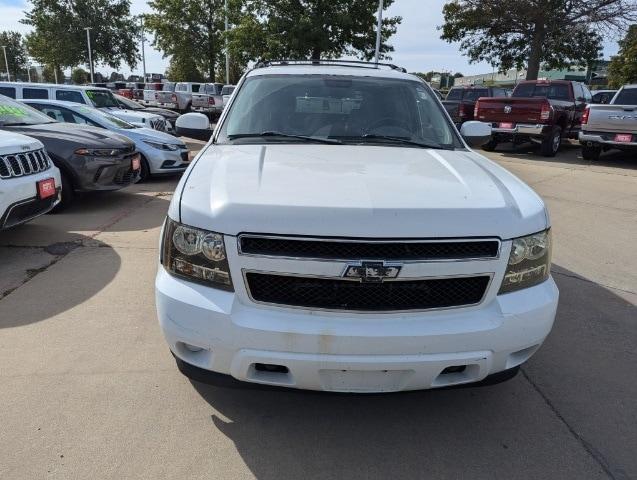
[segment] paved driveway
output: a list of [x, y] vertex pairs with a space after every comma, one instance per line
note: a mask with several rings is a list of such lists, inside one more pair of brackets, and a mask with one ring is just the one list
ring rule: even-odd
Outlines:
[[532, 185], [548, 203], [554, 224], [554, 275], [562, 293], [555, 329], [546, 343], [513, 381], [491, 387], [364, 396], [214, 387], [192, 383], [179, 374], [161, 336], [154, 314], [153, 279], [156, 268], [158, 232], [176, 181], [153, 181], [112, 195], [88, 197], [64, 214], [48, 216], [0, 235], [0, 479], [247, 478], [274, 479], [451, 478], [554, 479], [637, 478], [637, 253], [637, 159], [611, 154], [593, 165], [582, 161], [577, 148], [567, 146], [557, 159], [547, 160], [521, 149], [488, 155]]

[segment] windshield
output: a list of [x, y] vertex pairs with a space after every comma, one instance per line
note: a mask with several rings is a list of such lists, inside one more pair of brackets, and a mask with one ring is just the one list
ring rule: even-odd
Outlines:
[[228, 95], [232, 94], [235, 88], [235, 86], [224, 86], [223, 88], [222, 86], [221, 93], [223, 95]]
[[134, 110], [140, 110], [145, 108], [143, 107], [137, 103], [125, 97], [118, 95], [114, 95], [118, 102], [122, 104], [124, 108]]
[[421, 81], [415, 80], [356, 76], [310, 75], [286, 75], [259, 75], [245, 80], [221, 129], [218, 141], [249, 143], [306, 141], [313, 139], [331, 139], [346, 143], [367, 143], [408, 146], [429, 145], [440, 148], [450, 148], [462, 146], [436, 100], [435, 94]]
[[77, 107], [76, 111], [103, 126], [107, 128], [111, 127], [113, 128], [130, 129], [139, 128], [104, 111], [89, 107]]
[[89, 98], [93, 103], [95, 107], [100, 108], [117, 108], [119, 107], [116, 100], [111, 92], [106, 90], [87, 90], [86, 93]]
[[613, 101], [613, 104], [618, 105], [622, 105], [637, 106], [637, 88], [623, 88], [616, 96]]
[[518, 85], [513, 92], [512, 97], [524, 97], [528, 98], [533, 97], [543, 97], [555, 100], [569, 100], [570, 98], [568, 86], [567, 84], [541, 84], [527, 83]]
[[481, 97], [488, 97], [489, 95], [488, 89], [484, 88], [486, 89], [469, 89], [465, 90], [463, 98], [463, 100], [470, 101], [476, 101]]
[[204, 93], [211, 95], [216, 95], [220, 94], [221, 86], [214, 84], [206, 84], [204, 87]]
[[22, 103], [14, 101], [3, 96], [0, 100], [0, 127], [7, 126], [36, 125], [42, 124], [55, 123], [51, 118], [35, 109]]

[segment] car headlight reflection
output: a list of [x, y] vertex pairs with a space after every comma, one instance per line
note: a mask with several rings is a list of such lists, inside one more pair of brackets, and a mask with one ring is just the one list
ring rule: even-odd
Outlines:
[[548, 279], [550, 272], [552, 243], [550, 230], [546, 230], [532, 235], [513, 239], [509, 258], [506, 271], [498, 294], [507, 293], [530, 287], [538, 284]]
[[164, 234], [162, 238], [161, 262], [168, 272], [179, 277], [216, 288], [233, 291], [233, 287], [230, 274], [223, 237], [221, 234], [183, 225], [168, 218], [164, 227]]

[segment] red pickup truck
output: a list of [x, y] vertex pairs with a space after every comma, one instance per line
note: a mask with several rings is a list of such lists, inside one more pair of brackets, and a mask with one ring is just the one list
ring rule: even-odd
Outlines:
[[492, 97], [479, 99], [476, 103], [474, 115], [476, 120], [492, 123], [493, 139], [482, 148], [490, 151], [495, 149], [499, 143], [512, 141], [517, 144], [529, 141], [540, 144], [540, 151], [543, 156], [552, 157], [557, 153], [563, 138], [578, 138], [581, 127], [582, 117], [586, 104], [592, 101], [591, 93], [586, 86], [579, 82], [571, 81], [555, 81], [538, 80], [521, 82], [515, 88], [510, 98]]

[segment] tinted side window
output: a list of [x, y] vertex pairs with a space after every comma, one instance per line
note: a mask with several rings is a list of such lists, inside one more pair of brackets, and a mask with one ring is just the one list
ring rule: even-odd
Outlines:
[[624, 105], [637, 106], [637, 88], [623, 88], [616, 97], [612, 103], [618, 105]]
[[56, 90], [56, 99], [59, 100], [67, 101], [84, 104], [86, 103], [80, 92], [76, 91], [62, 90]]
[[0, 87], [0, 95], [2, 95], [15, 99], [16, 97], [15, 87]]
[[460, 100], [462, 99], [462, 95], [463, 89], [454, 89], [452, 88], [448, 93], [446, 100]]
[[576, 101], [583, 101], [584, 97], [583, 91], [581, 85], [578, 83], [573, 83], [573, 91], [575, 98]]
[[592, 99], [592, 95], [587, 86], [582, 84], [582, 87], [584, 94], [585, 101], [588, 103], [591, 103]]
[[54, 120], [61, 122], [67, 122], [61, 108], [55, 106], [34, 104], [33, 107], [36, 108]]
[[36, 88], [23, 88], [22, 94], [22, 98], [27, 99], [48, 99], [48, 92], [46, 89]]

